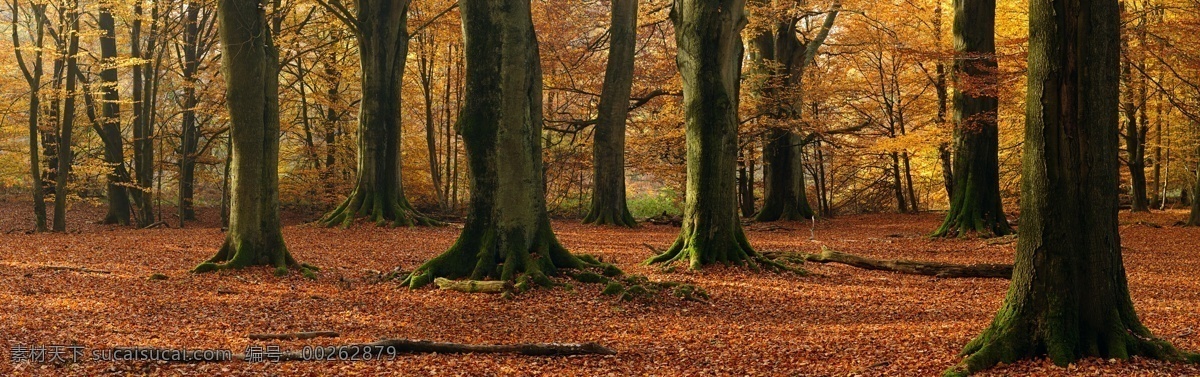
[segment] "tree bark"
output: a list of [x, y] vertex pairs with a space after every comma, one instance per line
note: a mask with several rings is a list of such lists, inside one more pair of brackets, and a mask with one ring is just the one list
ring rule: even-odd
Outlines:
[[636, 45], [638, 0], [612, 0], [611, 8], [610, 46], [604, 82], [598, 107], [597, 122], [594, 129], [593, 158], [593, 190], [589, 212], [582, 221], [587, 224], [635, 227], [636, 222], [627, 207], [625, 182], [624, 155], [626, 121], [629, 111], [629, 99], [632, 87], [635, 49]]
[[69, 36], [66, 50], [65, 65], [65, 98], [62, 102], [62, 109], [59, 121], [59, 144], [57, 148], [57, 167], [55, 171], [55, 190], [54, 213], [52, 231], [66, 231], [66, 220], [67, 186], [70, 175], [73, 158], [72, 147], [73, 128], [75, 119], [77, 88], [78, 75], [75, 74], [78, 69], [79, 32], [79, 5], [77, 0], [73, 0], [66, 3], [70, 8], [64, 10], [62, 14], [67, 18], [63, 23], [69, 30], [62, 30]]
[[187, 220], [195, 220], [194, 201], [195, 171], [200, 132], [197, 122], [195, 109], [200, 102], [196, 93], [197, 77], [201, 56], [205, 52], [200, 39], [202, 27], [209, 25], [200, 18], [203, 5], [198, 2], [188, 2], [183, 29], [183, 48], [182, 75], [185, 83], [183, 96], [179, 166], [179, 206], [180, 224]]
[[[1192, 200], [1189, 219], [1186, 223], [1187, 226], [1200, 226], [1200, 200]], [[1196, 181], [1192, 192], [1196, 193], [1200, 193], [1200, 162], [1198, 162], [1196, 170]], [[1186, 199], [1187, 193], [1186, 188], [1181, 195]], [[1198, 151], [1197, 155], [1200, 156], [1200, 147], [1196, 150]]]
[[545, 205], [541, 138], [542, 126], [542, 74], [529, 2], [525, 0], [476, 1], [461, 0], [459, 6], [463, 26], [466, 67], [463, 107], [459, 119], [459, 129], [466, 147], [471, 175], [470, 208], [466, 223], [457, 241], [449, 250], [419, 266], [402, 284], [415, 288], [422, 287], [437, 278], [516, 281], [518, 291], [527, 288], [531, 282], [544, 286], [551, 283], [548, 277], [558, 275], [560, 269], [575, 269], [601, 266], [595, 259], [575, 257], [559, 244], [551, 229]]
[[106, 176], [106, 197], [108, 201], [107, 212], [101, 223], [109, 224], [129, 225], [131, 207], [127, 188], [129, 175], [125, 168], [123, 138], [121, 131], [117, 69], [113, 60], [117, 58], [115, 30], [115, 22], [109, 5], [102, 4], [99, 12], [98, 25], [102, 32], [99, 39], [102, 59], [106, 66], [100, 73], [101, 85], [104, 101], [101, 106], [101, 121], [100, 134], [104, 147], [104, 160], [109, 170]]
[[954, 110], [954, 166], [952, 170], [954, 180], [949, 211], [941, 226], [932, 234], [936, 237], [964, 237], [975, 234], [986, 237], [1010, 234], [1012, 230], [1007, 221], [999, 191], [998, 134], [997, 118], [998, 100], [996, 96], [996, 77], [997, 61], [995, 53], [995, 0], [959, 0], [954, 2], [955, 12], [953, 27], [956, 53], [952, 69], [952, 79], [956, 87], [953, 98]]
[[773, 128], [767, 131], [768, 141], [763, 152], [765, 171], [765, 183], [766, 187], [763, 207], [755, 217], [755, 221], [800, 220], [811, 218], [814, 214], [808, 202], [802, 167], [798, 160], [801, 147], [797, 144], [800, 137], [790, 130]]
[[1064, 366], [1085, 357], [1126, 359], [1134, 355], [1169, 360], [1183, 360], [1188, 356], [1156, 337], [1140, 323], [1131, 301], [1122, 260], [1118, 227], [1118, 122], [1120, 53], [1118, 1], [1055, 0], [1030, 2], [1030, 45], [1026, 135], [1022, 165], [1021, 229], [1018, 235], [1013, 277], [1005, 300], [990, 327], [965, 347], [962, 362], [946, 371], [946, 375], [966, 375], [1003, 363], [1046, 355], [1057, 365]]
[[[137, 225], [142, 228], [154, 222], [153, 197], [151, 190], [154, 176], [154, 160], [153, 123], [151, 117], [153, 112], [152, 99], [153, 66], [149, 63], [142, 63], [133, 67], [132, 81], [133, 111], [133, 135], [134, 173], [136, 184], [133, 194], [137, 207]], [[142, 0], [136, 0], [134, 8], [135, 17], [131, 27], [131, 45], [130, 52], [133, 57], [141, 59], [148, 59], [154, 51], [157, 28], [155, 17], [151, 16], [151, 26], [145, 50], [142, 45], [142, 32], [144, 12]]]
[[736, 211], [735, 174], [737, 152], [738, 102], [737, 94], [743, 50], [739, 35], [746, 24], [744, 0], [675, 0], [670, 14], [675, 27], [678, 50], [676, 61], [682, 80], [687, 155], [686, 159], [687, 173], [684, 215], [681, 232], [668, 250], [647, 260], [645, 264], [686, 262], [692, 270], [716, 263], [756, 266], [762, 264], [772, 267], [779, 266], [763, 257], [751, 247], [743, 231]]
[[275, 266], [277, 274], [283, 274], [293, 267], [307, 274], [309, 266], [301, 266], [288, 251], [282, 235], [279, 213], [278, 168], [280, 130], [278, 100], [278, 57], [271, 32], [267, 26], [264, 7], [261, 1], [219, 0], [218, 9], [219, 37], [223, 53], [221, 67], [226, 86], [226, 107], [229, 113], [232, 150], [230, 220], [225, 242], [215, 256], [194, 268], [194, 273], [258, 265]]
[[344, 202], [319, 221], [326, 226], [348, 226], [358, 217], [367, 217], [378, 225], [390, 224], [394, 226], [432, 225], [436, 223], [414, 209], [405, 197], [402, 183], [400, 156], [401, 127], [400, 116], [401, 87], [408, 48], [407, 15], [409, 1], [375, 0], [364, 0], [357, 2], [355, 27], [357, 31], [362, 78], [361, 83], [363, 96], [359, 111], [358, 158], [356, 186]]
[[46, 212], [38, 141], [40, 132], [39, 127], [41, 90], [43, 71], [44, 67], [43, 54], [46, 20], [45, 14], [46, 4], [31, 4], [31, 10], [34, 15], [36, 27], [33, 33], [34, 60], [27, 65], [24, 59], [17, 27], [20, 13], [19, 2], [14, 0], [11, 4], [12, 23], [10, 27], [14, 56], [21, 71], [29, 87], [28, 115], [29, 147], [29, 154], [31, 181], [31, 189], [35, 219], [35, 232], [46, 232]]

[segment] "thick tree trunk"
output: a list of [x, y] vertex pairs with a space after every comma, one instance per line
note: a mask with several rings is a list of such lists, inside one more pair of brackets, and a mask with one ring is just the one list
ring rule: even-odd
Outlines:
[[800, 146], [796, 145], [800, 138], [793, 132], [783, 129], [772, 129], [767, 131], [768, 141], [764, 149], [765, 175], [766, 190], [763, 207], [755, 217], [755, 221], [800, 220], [811, 218], [814, 214], [807, 200], [805, 183], [803, 179], [803, 172], [799, 159]]
[[67, 186], [70, 175], [73, 157], [72, 148], [72, 141], [75, 112], [76, 93], [78, 77], [75, 73], [78, 69], [77, 56], [79, 45], [79, 6], [78, 1], [70, 1], [66, 3], [71, 7], [65, 10], [65, 17], [69, 18], [63, 23], [69, 27], [68, 45], [66, 51], [65, 95], [59, 120], [60, 128], [57, 162], [55, 186], [54, 216], [52, 230], [57, 231], [66, 231], [66, 222]]
[[629, 99], [632, 86], [636, 38], [638, 0], [613, 0], [610, 33], [610, 48], [603, 87], [598, 107], [598, 116], [594, 131], [593, 158], [593, 190], [589, 212], [582, 221], [586, 224], [609, 225], [633, 227], [637, 224], [627, 208], [624, 167], [625, 125], [629, 110]]
[[406, 226], [431, 225], [436, 223], [414, 209], [405, 197], [401, 178], [400, 149], [401, 132], [400, 113], [401, 87], [408, 48], [407, 17], [408, 1], [375, 0], [358, 2], [357, 22], [363, 95], [359, 115], [358, 164], [356, 186], [344, 202], [319, 221], [326, 226], [349, 226], [356, 217], [367, 217], [378, 225]]
[[267, 26], [264, 8], [259, 1], [221, 0], [218, 4], [218, 18], [222, 57], [221, 67], [226, 86], [226, 107], [229, 113], [232, 150], [230, 220], [225, 242], [214, 257], [196, 267], [193, 272], [205, 272], [220, 269], [262, 265], [275, 266], [277, 275], [286, 273], [289, 268], [297, 268], [308, 274], [307, 266], [301, 266], [288, 251], [281, 232], [278, 191], [278, 165], [280, 132], [278, 110], [278, 56], [270, 30]]
[[101, 86], [104, 101], [101, 107], [101, 137], [104, 147], [104, 160], [109, 170], [106, 176], [106, 195], [108, 202], [108, 210], [101, 223], [112, 224], [129, 225], [131, 207], [127, 188], [128, 178], [124, 163], [124, 150], [120, 119], [117, 68], [113, 61], [117, 56], [115, 30], [115, 22], [110, 8], [103, 4], [99, 12], [98, 25], [102, 32], [100, 38], [101, 58], [108, 65], [100, 72]]
[[1150, 333], [1140, 322], [1132, 304], [1123, 265], [1118, 230], [1118, 154], [1119, 31], [1120, 19], [1116, 0], [1055, 0], [1030, 3], [1030, 44], [1026, 136], [1024, 147], [1020, 229], [1012, 282], [1005, 300], [990, 327], [964, 348], [965, 359], [945, 374], [965, 376], [997, 364], [1046, 355], [1057, 365], [1065, 366], [1083, 357], [1126, 358], [1134, 355], [1180, 361], [1186, 356]]
[[685, 207], [681, 232], [668, 251], [647, 260], [646, 264], [685, 261], [692, 270], [716, 263], [747, 265], [756, 268], [760, 263], [773, 267], [777, 265], [763, 257], [751, 247], [742, 229], [736, 210], [735, 169], [737, 153], [738, 99], [736, 95], [740, 77], [740, 62], [744, 53], [739, 35], [746, 23], [743, 0], [676, 0], [670, 14], [675, 27], [678, 50], [676, 61], [682, 80], [687, 152], [687, 174]]
[[596, 260], [583, 260], [573, 255], [560, 245], [551, 229], [545, 206], [541, 144], [542, 120], [542, 75], [529, 1], [523, 0], [481, 1], [461, 0], [459, 6], [463, 25], [466, 66], [464, 100], [459, 119], [459, 129], [466, 146], [472, 181], [469, 216], [456, 243], [441, 255], [419, 266], [403, 283], [413, 288], [424, 286], [436, 278], [516, 281], [518, 289], [525, 289], [531, 282], [541, 285], [551, 284], [548, 276], [557, 275], [560, 270], [600, 266]]
[[954, 3], [955, 13], [953, 27], [956, 55], [953, 66], [953, 80], [957, 89], [954, 94], [954, 165], [952, 169], [954, 180], [949, 211], [941, 226], [932, 234], [936, 237], [964, 237], [975, 234], [986, 237], [1010, 234], [1012, 230], [1007, 221], [999, 191], [998, 135], [997, 116], [998, 101], [995, 94], [997, 60], [995, 54], [995, 0], [959, 0]]

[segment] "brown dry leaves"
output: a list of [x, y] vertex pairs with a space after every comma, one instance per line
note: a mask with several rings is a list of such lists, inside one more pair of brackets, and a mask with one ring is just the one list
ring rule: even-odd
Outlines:
[[[473, 295], [427, 289], [414, 291], [370, 280], [371, 272], [413, 267], [448, 247], [458, 234], [456, 228], [384, 229], [360, 225], [348, 230], [316, 228], [291, 219], [284, 231], [289, 247], [300, 260], [322, 267], [319, 280], [311, 281], [294, 274], [278, 279], [267, 268], [193, 276], [186, 271], [211, 254], [223, 239], [213, 212], [205, 211], [200, 225], [185, 229], [126, 230], [74, 221], [75, 234], [0, 235], [0, 345], [81, 344], [89, 350], [131, 345], [244, 350], [249, 332], [340, 331], [340, 338], [277, 342], [285, 349], [368, 341], [389, 337], [472, 343], [564, 342], [596, 341], [617, 350], [619, 355], [555, 358], [485, 355], [403, 355], [391, 361], [190, 364], [86, 362], [64, 366], [0, 363], [0, 375], [129, 373], [165, 375], [258, 374], [316, 375], [397, 373], [406, 375], [935, 375], [956, 362], [960, 348], [987, 325], [1003, 297], [1007, 281], [995, 279], [940, 279], [859, 270], [839, 265], [807, 265], [814, 277], [754, 273], [728, 268], [667, 273], [637, 264], [651, 253], [641, 243], [664, 247], [675, 237], [677, 227], [649, 225], [634, 230], [582, 226], [573, 221], [554, 222], [560, 240], [575, 253], [593, 253], [631, 273], [697, 284], [712, 294], [712, 305], [668, 299], [624, 302], [599, 294], [602, 285], [576, 284], [574, 290], [540, 289], [506, 300], [493, 295]], [[1186, 350], [1200, 351], [1200, 229], [1152, 228], [1136, 221], [1169, 225], [1183, 215], [1174, 213], [1122, 217], [1126, 263], [1135, 304], [1145, 324], [1161, 337]], [[974, 240], [930, 240], [922, 237], [940, 221], [936, 214], [851, 216], [818, 223], [811, 241], [809, 223], [787, 223], [777, 227], [748, 226], [750, 241], [761, 250], [815, 251], [823, 244], [845, 252], [880, 258], [900, 258], [966, 263], [1011, 261], [1013, 245]], [[1137, 359], [1128, 363], [1089, 359], [1064, 370], [1044, 361], [1024, 362], [991, 370], [988, 375], [1199, 375], [1200, 367]], [[24, 229], [26, 208], [5, 202], [0, 232]], [[111, 270], [110, 274], [38, 269], [45, 264]], [[102, 211], [79, 207], [72, 216], [98, 218]], [[167, 274], [169, 280], [146, 280], [153, 273]]]

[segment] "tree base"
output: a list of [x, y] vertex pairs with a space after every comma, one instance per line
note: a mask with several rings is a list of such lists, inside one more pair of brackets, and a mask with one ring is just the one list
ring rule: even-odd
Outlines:
[[987, 218], [969, 211], [959, 211], [951, 210], [942, 224], [930, 237], [937, 238], [968, 238], [972, 237], [989, 238], [1008, 235], [1015, 233], [1004, 216], [997, 218]]
[[228, 238], [215, 256], [191, 269], [193, 273], [203, 273], [229, 269], [239, 269], [252, 266], [271, 266], [275, 268], [275, 276], [281, 276], [286, 275], [290, 269], [296, 269], [304, 276], [311, 279], [315, 279], [315, 272], [320, 269], [311, 265], [298, 263], [291, 255], [284, 245], [281, 238], [276, 244], [281, 246], [274, 250], [258, 250], [244, 244], [240, 247], [234, 248]]
[[681, 234], [669, 249], [644, 261], [642, 265], [649, 265], [662, 263], [664, 268], [668, 268], [677, 261], [687, 261], [690, 270], [698, 270], [707, 265], [718, 264], [733, 265], [747, 267], [755, 271], [765, 269], [776, 272], [791, 272], [807, 276], [807, 271], [799, 268], [787, 266], [768, 258], [757, 252], [751, 247], [742, 230], [739, 226], [733, 238], [723, 247], [699, 242], [694, 230], [688, 230]]
[[1147, 330], [1139, 325], [1131, 327], [1121, 323], [1115, 324], [1108, 331], [1098, 334], [1080, 334], [1065, 330], [1065, 324], [1043, 324], [1039, 327], [1033, 320], [1012, 318], [1001, 320], [1006, 313], [1001, 312], [996, 322], [966, 346], [961, 354], [964, 358], [961, 362], [945, 371], [942, 376], [968, 376], [1001, 363], [1012, 363], [1022, 359], [1030, 359], [1045, 355], [1058, 366], [1063, 367], [1084, 357], [1095, 357], [1125, 360], [1133, 356], [1176, 362], [1200, 363], [1200, 355], [1180, 351], [1169, 343], [1156, 338]]
[[765, 207], [754, 217], [754, 221], [759, 222], [788, 221], [799, 221], [812, 219], [815, 215], [811, 208], [806, 205], [800, 208], [789, 205], [782, 208], [772, 209], [769, 207]]
[[616, 208], [612, 206], [593, 206], [581, 223], [592, 225], [609, 225], [633, 228], [637, 228], [637, 222], [627, 208], [620, 206], [622, 208]]
[[318, 223], [326, 227], [340, 226], [344, 228], [348, 227], [358, 218], [368, 218], [378, 226], [436, 226], [442, 224], [426, 216], [415, 210], [404, 198], [397, 195], [377, 195], [373, 192], [356, 188], [348, 198], [332, 211], [323, 216]]
[[523, 242], [519, 231], [505, 233], [493, 228], [482, 230], [468, 225], [456, 242], [449, 250], [421, 265], [400, 283], [414, 289], [427, 285], [437, 278], [453, 279], [466, 278], [470, 280], [497, 280], [515, 283], [514, 288], [519, 292], [530, 288], [530, 283], [548, 287], [554, 284], [549, 277], [559, 276], [563, 269], [585, 270], [590, 268], [601, 269], [607, 276], [621, 275], [621, 271], [611, 264], [603, 263], [590, 256], [575, 256], [559, 244], [550, 230], [548, 223], [543, 223], [532, 242]]

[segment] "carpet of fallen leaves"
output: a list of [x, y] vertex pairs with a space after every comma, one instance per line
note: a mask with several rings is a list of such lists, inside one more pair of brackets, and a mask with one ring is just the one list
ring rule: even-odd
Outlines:
[[[447, 248], [458, 234], [456, 227], [391, 229], [365, 224], [346, 229], [326, 229], [303, 223], [316, 215], [285, 213], [285, 239], [296, 258], [323, 268], [317, 281], [294, 274], [276, 278], [266, 267], [196, 276], [187, 270], [212, 255], [223, 239], [214, 210], [202, 210], [201, 221], [184, 228], [131, 229], [93, 224], [103, 211], [82, 205], [72, 209], [68, 234], [25, 234], [32, 223], [26, 204], [0, 202], [0, 344], [6, 351], [0, 375], [85, 375], [110, 374], [195, 375], [379, 375], [384, 372], [405, 375], [883, 375], [934, 376], [955, 363], [962, 346], [988, 324], [1004, 296], [1008, 281], [992, 279], [940, 279], [861, 270], [839, 265], [806, 265], [814, 276], [759, 273], [730, 268], [665, 273], [637, 264], [652, 253], [644, 244], [665, 249], [679, 229], [651, 224], [634, 230], [585, 226], [566, 219], [553, 224], [561, 242], [574, 252], [595, 254], [629, 272], [700, 285], [712, 295], [711, 305], [666, 297], [625, 302], [600, 294], [600, 285], [534, 290], [507, 301], [495, 295], [403, 289], [391, 282], [371, 282], [371, 270], [410, 269]], [[305, 346], [367, 342], [392, 337], [471, 343], [568, 342], [595, 341], [618, 350], [618, 355], [545, 358], [499, 355], [402, 355], [391, 361], [171, 364], [156, 362], [83, 362], [61, 365], [12, 363], [6, 355], [11, 345], [79, 344], [90, 350], [123, 346], [231, 349], [237, 354], [250, 344], [247, 333], [338, 330], [340, 338], [274, 342], [289, 351]], [[1134, 216], [1122, 214], [1124, 253], [1133, 299], [1144, 323], [1157, 335], [1187, 350], [1200, 351], [1200, 231], [1170, 226], [1186, 214], [1169, 212]], [[1013, 244], [977, 240], [933, 240], [923, 237], [939, 223], [939, 214], [845, 216], [826, 221], [747, 225], [748, 237], [758, 249], [815, 252], [821, 245], [865, 256], [968, 263], [1012, 261]], [[1126, 362], [1092, 359], [1062, 369], [1042, 360], [995, 368], [984, 375], [1200, 375], [1200, 367], [1139, 359]], [[108, 274], [39, 269], [49, 265], [85, 267], [112, 271]], [[166, 274], [169, 280], [147, 280], [154, 273]]]

